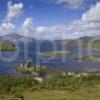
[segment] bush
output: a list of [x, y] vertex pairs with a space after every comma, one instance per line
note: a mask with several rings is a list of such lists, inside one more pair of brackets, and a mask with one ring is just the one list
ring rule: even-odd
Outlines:
[[24, 100], [24, 96], [20, 93], [16, 93], [14, 96], [17, 98], [22, 99], [20, 100]]
[[27, 78], [19, 77], [21, 78], [15, 77], [0, 77], [0, 92], [5, 92], [9, 93], [9, 92], [13, 93], [19, 90], [20, 92], [20, 90], [24, 90], [28, 88], [30, 88], [35, 85], [37, 84], [37, 82], [31, 78]]
[[33, 86], [31, 90], [31, 92], [33, 92], [39, 89], [38, 88], [37, 86]]

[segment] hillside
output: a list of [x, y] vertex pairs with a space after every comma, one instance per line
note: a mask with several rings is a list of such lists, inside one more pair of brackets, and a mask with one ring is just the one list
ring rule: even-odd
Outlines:
[[96, 37], [91, 37], [85, 36], [77, 39], [67, 40], [69, 39], [62, 40], [58, 40], [54, 41], [58, 44], [62, 44], [60, 45], [64, 44], [62, 45], [66, 46], [64, 45], [69, 46], [67, 45], [72, 46], [77, 46], [86, 47], [90, 47], [98, 49], [100, 49], [100, 36]]
[[15, 51], [16, 50], [16, 46], [14, 44], [10, 43], [7, 41], [0, 41], [0, 51]]
[[91, 37], [87, 36], [81, 37], [77, 39], [71, 39], [57, 40], [51, 40], [53, 41], [47, 40], [38, 40], [31, 37], [23, 36], [24, 35], [12, 34], [7, 34], [9, 35], [0, 36], [0, 40], [3, 41], [11, 41], [9, 42], [13, 43], [13, 41], [21, 43], [28, 42], [29, 43], [30, 42], [33, 46], [33, 43], [35, 47], [37, 43], [38, 46], [38, 44], [42, 44], [40, 45], [44, 44], [48, 45], [46, 44], [51, 44], [51, 41], [53, 44], [53, 42], [59, 45], [59, 44], [62, 45], [63, 44], [65, 46], [69, 46], [67, 45], [71, 46], [75, 46], [90, 47], [100, 49], [100, 39], [99, 41], [100, 36], [96, 37]]
[[13, 34], [3, 35], [5, 36], [0, 36], [0, 40], [4, 40], [13, 41], [20, 41], [20, 42], [25, 40], [29, 41], [33, 39], [32, 38], [21, 35], [14, 33]]

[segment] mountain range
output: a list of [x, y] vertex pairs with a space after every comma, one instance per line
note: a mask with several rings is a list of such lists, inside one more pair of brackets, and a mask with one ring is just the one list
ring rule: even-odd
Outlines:
[[[24, 41], [33, 42], [31, 43], [35, 42], [34, 43], [39, 42], [43, 41], [42, 42], [44, 41], [45, 43], [49, 41], [50, 40], [37, 40], [33, 38], [21, 35], [13, 33], [14, 34], [3, 35], [5, 36], [0, 36], [0, 40], [3, 41], [1, 40], [5, 41], [3, 40], [8, 41], [13, 42], [11, 41], [17, 42], [15, 41], [22, 42], [26, 42]], [[97, 38], [99, 38], [100, 36], [96, 37], [84, 36], [85, 37], [81, 37], [77, 39], [73, 39], [69, 40], [70, 39], [58, 40], [54, 40], [51, 42], [61, 43], [59, 44], [64, 43], [67, 45], [77, 45], [78, 42], [79, 44], [79, 42], [83, 44], [84, 45], [85, 45], [91, 40]], [[94, 41], [97, 43], [100, 43], [99, 39]]]

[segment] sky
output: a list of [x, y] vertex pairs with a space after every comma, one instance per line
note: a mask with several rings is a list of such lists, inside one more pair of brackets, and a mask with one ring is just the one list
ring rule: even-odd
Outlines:
[[20, 34], [26, 36], [32, 37], [36, 39], [70, 39], [77, 38], [85, 36], [96, 36], [100, 35], [100, 0], [0, 0], [0, 36], [6, 35], [9, 34]]

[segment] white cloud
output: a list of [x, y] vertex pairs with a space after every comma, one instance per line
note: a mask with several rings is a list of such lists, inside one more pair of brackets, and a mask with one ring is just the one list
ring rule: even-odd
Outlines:
[[77, 9], [80, 8], [84, 1], [85, 0], [53, 0], [51, 1], [58, 3], [56, 4], [61, 4], [65, 6], [66, 7]]
[[22, 26], [18, 29], [17, 30], [16, 26], [10, 23], [4, 23], [0, 25], [0, 33], [3, 34], [14, 33], [18, 33], [38, 39], [65, 39], [78, 38], [84, 36], [93, 36], [100, 35], [100, 15], [99, 11], [100, 7], [100, 3], [97, 3], [97, 4], [91, 7], [88, 11], [83, 14], [80, 20], [77, 20], [72, 22], [68, 25], [69, 24], [62, 24], [50, 26], [40, 26], [35, 28], [34, 29], [32, 25], [33, 23], [33, 18], [29, 17], [25, 19], [25, 20], [22, 24]]
[[82, 19], [84, 21], [100, 21], [100, 2], [98, 2], [98, 3], [90, 8], [87, 12], [83, 14]]
[[10, 21], [14, 18], [20, 16], [23, 12], [22, 8], [23, 10], [23, 4], [22, 3], [16, 4], [12, 4], [12, 2], [10, 0], [7, 5], [8, 5], [8, 9], [6, 19], [5, 17], [5, 21]]
[[[42, 27], [38, 27], [34, 30], [36, 31], [34, 32], [38, 34], [35, 34], [36, 38], [37, 38], [40, 39], [38, 38], [45, 39], [59, 39], [63, 38], [63, 40], [66, 36], [67, 35], [69, 34], [67, 33], [66, 35], [66, 32], [68, 32], [68, 29], [67, 25], [63, 25], [61, 24], [62, 25], [57, 25], [48, 27], [44, 26], [45, 27], [40, 26]], [[70, 34], [69, 35], [70, 37]], [[68, 36], [67, 36], [67, 37], [68, 37]]]
[[21, 27], [21, 33], [25, 35], [30, 35], [28, 34], [32, 33], [33, 29], [32, 24], [33, 18], [29, 17], [27, 18], [26, 18]]
[[33, 33], [33, 29], [32, 24], [33, 18], [29, 18], [31, 17], [27, 18], [26, 18], [24, 22], [22, 23], [21, 27], [18, 28], [13, 24], [9, 22], [5, 22], [0, 25], [0, 35], [4, 35], [9, 34], [16, 33], [26, 36], [30, 36], [31, 33]]
[[99, 12], [100, 6], [100, 2], [97, 2], [96, 5], [92, 6], [88, 11], [83, 14], [81, 20], [80, 21], [75, 23], [74, 28], [76, 25], [76, 28], [77, 26], [76, 31], [79, 31], [79, 34], [77, 34], [82, 36], [86, 35], [93, 36], [100, 35], [100, 10]]
[[37, 27], [36, 30], [37, 33], [45, 33], [43, 32], [52, 33], [65, 33], [67, 30], [67, 25], [61, 24], [59, 25], [57, 25], [48, 27], [44, 26], [45, 27]]
[[65, 25], [57, 25], [48, 27], [44, 26], [45, 27], [40, 27], [36, 28], [36, 33], [42, 37], [40, 38], [45, 38], [54, 39], [59, 38], [57, 39], [62, 38], [78, 38], [84, 36], [95, 36], [100, 35], [100, 13], [99, 11], [100, 7], [100, 3], [95, 4], [97, 5], [91, 7], [88, 11], [83, 14], [81, 19], [73, 22], [68, 25], [67, 24]]
[[14, 24], [8, 23], [4, 23], [0, 25], [0, 35], [4, 35], [12, 33], [15, 33], [17, 31]]
[[37, 27], [36, 30], [37, 33], [41, 33], [48, 32], [48, 28], [44, 26], [44, 28], [42, 25], [41, 27]]

